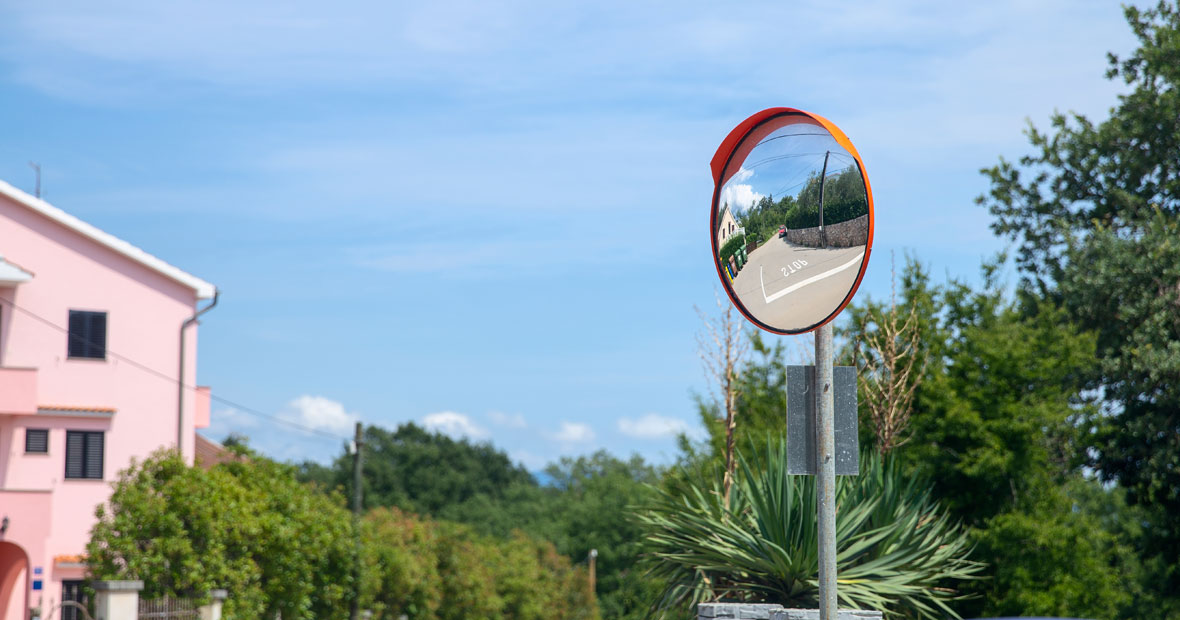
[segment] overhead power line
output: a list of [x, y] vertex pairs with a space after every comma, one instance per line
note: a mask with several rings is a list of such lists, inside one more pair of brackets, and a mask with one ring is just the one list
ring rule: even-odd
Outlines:
[[787, 138], [806, 136], [828, 137], [834, 140], [834, 136], [827, 132], [800, 132], [796, 133], [788, 133], [767, 137], [756, 144], [756, 146], [760, 146], [769, 142], [776, 140]]
[[[210, 399], [239, 411], [309, 433], [342, 441], [349, 441], [350, 438], [323, 430], [309, 427], [237, 402], [211, 393]], [[171, 383], [195, 392], [196, 386], [184, 384], [180, 378], [158, 370], [125, 355], [120, 354], [109, 347], [104, 346], [107, 355], [111, 357]], [[45, 325], [69, 336], [69, 330], [51, 320], [8, 300], [0, 298], [0, 302], [40, 322]], [[95, 346], [102, 344], [84, 339], [87, 344]]]

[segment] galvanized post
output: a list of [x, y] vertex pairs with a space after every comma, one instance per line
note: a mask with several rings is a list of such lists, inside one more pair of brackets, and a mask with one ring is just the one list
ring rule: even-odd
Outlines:
[[818, 523], [819, 597], [820, 620], [836, 620], [837, 616], [835, 517], [835, 461], [833, 375], [833, 334], [831, 325], [827, 323], [816, 331], [815, 346], [816, 370], [815, 374], [816, 422], [816, 480], [818, 501], [817, 516]]
[[354, 586], [353, 597], [350, 606], [350, 620], [359, 620], [359, 599], [361, 591], [362, 567], [362, 552], [361, 519], [363, 491], [363, 459], [362, 455], [363, 439], [363, 424], [357, 421], [355, 429], [353, 475], [353, 500], [352, 504], [354, 535], [354, 564], [353, 568]]

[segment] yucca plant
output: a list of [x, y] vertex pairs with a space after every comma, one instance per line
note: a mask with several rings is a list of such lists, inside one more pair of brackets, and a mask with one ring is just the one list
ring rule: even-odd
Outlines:
[[[787, 475], [785, 441], [769, 440], [765, 449], [742, 457], [728, 507], [724, 501], [720, 471], [683, 471], [684, 481], [673, 490], [658, 489], [654, 502], [637, 515], [647, 532], [645, 561], [650, 572], [667, 584], [654, 610], [661, 612], [686, 604], [722, 600], [778, 603], [790, 607], [816, 607], [818, 567], [815, 478]], [[966, 530], [950, 520], [931, 498], [927, 487], [917, 480], [904, 478], [896, 466], [870, 451], [861, 455], [861, 475], [838, 478], [836, 530], [839, 602], [843, 607], [878, 610], [895, 617], [931, 618], [959, 617], [947, 604], [960, 597], [955, 585], [962, 580], [977, 579], [985, 565], [967, 559], [971, 548]]]

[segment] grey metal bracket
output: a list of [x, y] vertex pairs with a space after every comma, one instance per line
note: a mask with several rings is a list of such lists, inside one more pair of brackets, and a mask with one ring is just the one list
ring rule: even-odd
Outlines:
[[[787, 366], [787, 434], [788, 473], [794, 475], [816, 475], [816, 447], [815, 366]], [[857, 414], [857, 391], [856, 368], [848, 366], [835, 366], [833, 370], [834, 424], [836, 465], [836, 475], [859, 475], [859, 448]]]

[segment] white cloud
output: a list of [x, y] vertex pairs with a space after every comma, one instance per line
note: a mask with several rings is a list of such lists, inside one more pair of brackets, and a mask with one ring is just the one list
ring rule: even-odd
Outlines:
[[350, 433], [358, 419], [358, 415], [346, 411], [342, 403], [320, 396], [302, 395], [288, 403], [287, 408], [280, 416], [291, 421], [316, 430], [321, 430], [345, 434]]
[[488, 415], [492, 422], [500, 426], [512, 428], [525, 428], [527, 424], [524, 419], [522, 414], [518, 413], [513, 414], [509, 414], [497, 411], [491, 411]]
[[529, 470], [534, 471], [542, 469], [548, 462], [545, 458], [527, 451], [520, 450], [512, 453], [511, 458], [522, 465]]
[[690, 431], [688, 424], [682, 420], [653, 413], [648, 413], [637, 419], [627, 418], [620, 418], [617, 423], [619, 431], [630, 437], [647, 439], [664, 438]]
[[560, 430], [549, 435], [553, 439], [565, 443], [584, 443], [592, 441], [595, 437], [595, 433], [588, 425], [580, 423], [562, 422]]
[[722, 189], [721, 198], [722, 204], [728, 204], [735, 212], [741, 210], [747, 209], [764, 196], [754, 191], [752, 185], [731, 182]]
[[475, 439], [481, 439], [489, 436], [488, 431], [472, 422], [470, 418], [463, 414], [451, 411], [444, 411], [428, 414], [421, 419], [422, 425], [429, 430], [439, 432], [456, 439], [464, 437]]
[[351, 432], [357, 418], [355, 414], [346, 412], [341, 404], [326, 398], [313, 396], [301, 396], [288, 404], [277, 416], [283, 420], [306, 427], [331, 432], [338, 437], [315, 434], [293, 428], [285, 424], [276, 424], [234, 408], [219, 409], [213, 412], [210, 427], [201, 431], [201, 435], [221, 443], [231, 433], [244, 434], [250, 447], [279, 460], [297, 461], [310, 460], [326, 464], [340, 454], [347, 444], [343, 438]]

